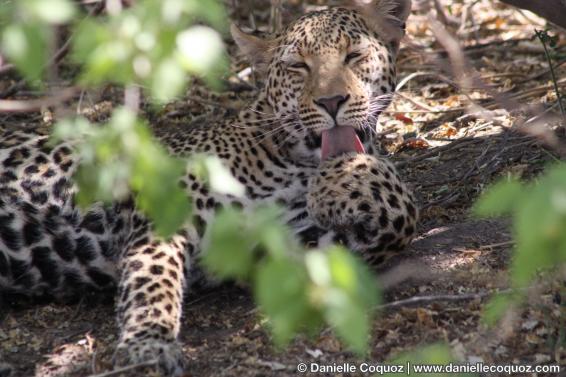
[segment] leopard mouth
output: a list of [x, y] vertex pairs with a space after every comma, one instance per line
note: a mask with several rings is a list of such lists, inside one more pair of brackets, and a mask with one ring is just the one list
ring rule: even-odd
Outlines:
[[332, 128], [322, 131], [321, 152], [321, 160], [324, 161], [330, 158], [344, 154], [353, 152], [355, 153], [366, 154], [365, 149], [355, 129], [350, 126], [336, 126]]

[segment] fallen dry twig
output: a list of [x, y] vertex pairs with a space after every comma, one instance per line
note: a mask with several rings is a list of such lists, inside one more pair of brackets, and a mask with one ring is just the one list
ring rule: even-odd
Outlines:
[[98, 374], [94, 374], [86, 377], [108, 377], [118, 375], [125, 372], [144, 367], [149, 367], [154, 366], [157, 364], [157, 360], [151, 360], [146, 362], [135, 364], [128, 365], [124, 367], [114, 369], [110, 371]]
[[507, 294], [515, 291], [511, 289], [507, 289], [496, 292], [485, 292], [455, 295], [445, 295], [423, 296], [416, 296], [406, 299], [396, 301], [381, 305], [376, 308], [379, 310], [391, 310], [398, 309], [402, 307], [407, 307], [425, 304], [428, 304], [440, 302], [453, 302], [468, 301], [485, 298], [497, 294]]
[[43, 108], [57, 105], [72, 98], [78, 91], [77, 86], [64, 89], [52, 96], [37, 99], [27, 100], [0, 100], [0, 112], [26, 112], [39, 110]]

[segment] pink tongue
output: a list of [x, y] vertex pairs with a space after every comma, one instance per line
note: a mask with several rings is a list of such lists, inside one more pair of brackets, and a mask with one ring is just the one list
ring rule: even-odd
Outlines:
[[350, 152], [365, 153], [365, 150], [353, 127], [345, 126], [336, 126], [331, 129], [322, 131], [321, 156], [322, 161], [335, 156]]

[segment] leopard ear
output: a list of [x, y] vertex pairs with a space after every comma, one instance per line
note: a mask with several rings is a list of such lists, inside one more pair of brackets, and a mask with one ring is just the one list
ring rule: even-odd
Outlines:
[[265, 73], [271, 59], [273, 51], [273, 41], [265, 39], [246, 33], [234, 24], [231, 24], [231, 33], [233, 38], [240, 50], [250, 61], [261, 74]]
[[352, 7], [360, 13], [365, 19], [368, 25], [376, 30], [380, 36], [390, 42], [398, 43], [405, 33], [405, 23], [410, 13], [411, 7], [411, 0], [350, 0]]

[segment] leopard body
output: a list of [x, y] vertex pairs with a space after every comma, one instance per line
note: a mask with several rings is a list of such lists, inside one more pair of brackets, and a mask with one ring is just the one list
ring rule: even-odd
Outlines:
[[[184, 293], [189, 287], [207, 283], [207, 277], [197, 262], [216, 210], [227, 206], [248, 209], [265, 204], [277, 204], [283, 208], [283, 220], [303, 242], [316, 247], [341, 242], [371, 261], [383, 261], [386, 254], [397, 253], [414, 236], [416, 216], [412, 195], [396, 181], [388, 187], [386, 174], [397, 179], [390, 165], [377, 173], [383, 195], [370, 200], [381, 201], [395, 195], [402, 207], [391, 213], [380, 208], [381, 221], [394, 222], [403, 211], [404, 224], [387, 230], [395, 237], [369, 237], [365, 232], [318, 221], [311, 213], [317, 204], [326, 209], [325, 195], [307, 197], [310, 182], [320, 173], [322, 131], [335, 127], [353, 127], [369, 156], [376, 153], [373, 135], [378, 114], [389, 104], [395, 85], [395, 58], [410, 4], [408, 0], [357, 1], [352, 8], [333, 8], [304, 15], [274, 38], [262, 39], [249, 35], [234, 27], [232, 31], [235, 40], [265, 78], [265, 85], [252, 105], [222, 124], [158, 129], [155, 135], [171, 154], [184, 157], [200, 153], [216, 155], [245, 188], [244, 197], [216, 193], [189, 171], [180, 181], [193, 203], [193, 221], [167, 241], [154, 235], [151, 222], [136, 209], [132, 199], [107, 206], [99, 203], [83, 211], [74, 202], [75, 187], [72, 178], [79, 163], [68, 143], [50, 144], [47, 136], [39, 133], [3, 130], [0, 139], [0, 291], [60, 297], [74, 296], [86, 289], [118, 291], [117, 308], [120, 333], [115, 359], [118, 364], [137, 363], [157, 358], [164, 374], [179, 375], [183, 369], [182, 349], [177, 341]], [[367, 219], [374, 207], [354, 206], [350, 218]], [[344, 183], [327, 181], [328, 185]]]

